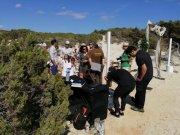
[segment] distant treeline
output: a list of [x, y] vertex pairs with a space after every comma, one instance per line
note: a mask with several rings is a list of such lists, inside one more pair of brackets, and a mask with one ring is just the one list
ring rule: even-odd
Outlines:
[[[65, 40], [70, 40], [72, 44], [79, 42], [80, 43], [96, 42], [100, 40], [102, 40], [102, 35], [104, 35], [110, 30], [112, 33], [112, 42], [119, 42], [126, 41], [131, 42], [129, 43], [136, 46], [139, 40], [144, 38], [145, 36], [145, 29], [131, 28], [109, 28], [111, 29], [104, 30], [96, 30], [93, 32], [89, 34], [83, 34], [63, 33], [48, 33], [36, 32], [26, 29], [11, 30], [11, 31], [0, 30], [0, 41], [5, 40], [13, 40], [21, 38], [25, 39], [26, 37], [33, 39], [37, 42], [44, 42], [44, 41], [48, 43], [52, 38], [57, 38], [60, 44], [63, 44]], [[172, 37], [174, 41], [179, 42], [180, 44], [180, 20], [176, 20], [178, 21], [161, 21], [157, 23], [161, 26], [165, 26], [167, 29], [166, 33], [164, 37], [164, 44], [167, 44], [170, 37]], [[150, 38], [150, 43], [152, 47], [156, 44], [157, 38], [155, 34], [151, 33]]]
[[9, 30], [11, 31], [0, 30], [0, 41], [2, 41], [6, 42], [10, 40], [28, 39], [30, 39], [32, 41], [39, 43], [45, 42], [49, 44], [52, 39], [52, 38], [56, 38], [58, 40], [59, 44], [64, 44], [66, 40], [68, 40], [72, 43], [70, 44], [78, 43], [76, 42], [81, 43], [96, 42], [102, 39], [102, 35], [97, 33], [86, 34], [82, 34], [64, 33], [45, 33], [32, 31], [28, 29], [18, 29], [16, 30]]
[[[138, 46], [137, 45], [139, 40], [145, 38], [145, 27], [144, 29], [132, 28], [110, 28], [112, 29], [104, 30], [96, 30], [92, 33], [97, 33], [103, 35], [107, 33], [107, 31], [111, 31], [112, 33], [112, 42], [118, 42], [127, 41], [132, 45]], [[169, 42], [169, 38], [173, 38], [174, 41], [180, 43], [180, 20], [176, 20], [178, 21], [161, 21], [157, 23], [158, 25], [166, 27], [166, 29], [167, 29], [163, 39], [163, 44], [166, 46], [168, 43]], [[154, 33], [150, 33], [150, 45], [153, 49], [157, 42], [157, 37]]]

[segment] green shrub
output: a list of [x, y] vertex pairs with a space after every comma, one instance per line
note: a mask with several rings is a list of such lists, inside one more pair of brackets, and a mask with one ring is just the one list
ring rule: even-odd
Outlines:
[[[54, 135], [59, 134], [65, 131], [65, 127], [64, 125], [65, 119], [68, 113], [68, 98], [71, 92], [70, 88], [65, 85], [63, 81], [59, 75], [55, 76], [48, 74], [48, 70], [46, 67], [46, 63], [48, 59], [47, 53], [41, 49], [31, 44], [30, 40], [33, 39], [31, 36], [24, 40], [24, 44], [20, 44], [20, 42], [16, 44], [4, 45], [0, 44], [0, 50], [4, 50], [9, 53], [7, 57], [9, 61], [2, 59], [0, 66], [0, 85], [3, 86], [0, 91], [0, 102], [2, 117], [0, 117], [0, 134], [13, 134], [17, 135], [22, 134], [33, 134]], [[7, 48], [13, 48], [13, 53]], [[7, 53], [3, 53], [3, 57], [7, 54]], [[13, 46], [16, 45], [16, 47]]]

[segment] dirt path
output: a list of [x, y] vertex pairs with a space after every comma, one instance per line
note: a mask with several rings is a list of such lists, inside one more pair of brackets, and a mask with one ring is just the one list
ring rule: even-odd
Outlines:
[[[164, 80], [160, 80], [153, 78], [149, 86], [153, 88], [153, 90], [147, 92], [145, 107], [145, 113], [141, 113], [135, 112], [130, 109], [130, 105], [127, 105], [126, 108], [125, 112], [125, 116], [119, 118], [119, 119], [114, 117], [110, 115], [109, 114], [105, 124], [106, 128], [105, 129], [106, 135], [163, 135], [180, 135], [180, 66], [174, 67], [174, 69], [178, 72], [176, 73], [168, 74], [167, 72], [163, 71], [162, 72], [162, 76], [166, 79]], [[122, 54], [122, 52], [121, 45], [112, 44], [111, 50], [112, 54], [113, 54], [111, 59], [115, 59], [118, 55], [118, 54]], [[175, 59], [176, 63], [180, 64], [179, 58]], [[165, 65], [162, 64], [161, 70], [165, 70]], [[134, 61], [133, 64], [132, 68], [135, 69], [136, 65]], [[106, 46], [104, 42], [103, 50], [107, 49], [106, 48]], [[131, 93], [131, 96], [134, 96], [135, 91]], [[156, 75], [156, 70], [154, 70], [154, 75]]]
[[[161, 80], [153, 79], [150, 84], [149, 86], [153, 88], [153, 90], [147, 92], [145, 108], [145, 113], [141, 113], [135, 112], [130, 109], [130, 105], [127, 105], [126, 108], [125, 112], [125, 116], [118, 118], [120, 119], [114, 118], [115, 117], [109, 115], [106, 121], [106, 135], [160, 135], [180, 135], [180, 73], [180, 67], [175, 67], [175, 68], [179, 73], [168, 74], [164, 72], [162, 72], [163, 76], [167, 79]], [[131, 93], [132, 97], [135, 93]]]
[[[109, 114], [105, 122], [105, 134], [108, 135], [180, 135], [180, 66], [178, 66], [174, 67], [176, 73], [168, 74], [167, 72], [163, 71], [162, 72], [162, 76], [166, 79], [164, 80], [160, 80], [153, 78], [149, 85], [149, 87], [150, 87], [154, 88], [150, 91], [147, 90], [145, 107], [145, 111], [146, 112], [142, 113], [135, 112], [130, 109], [130, 105], [127, 104], [124, 117], [116, 118]], [[122, 52], [121, 46], [116, 44], [112, 47], [111, 52], [113, 52], [112, 59], [114, 59], [119, 56]], [[69, 134], [74, 135], [78, 135], [91, 134], [89, 133], [85, 133], [84, 131], [80, 131], [72, 130], [74, 131]], [[180, 64], [180, 60], [179, 59], [175, 59], [176, 63]], [[131, 96], [134, 96], [135, 91], [131, 92]], [[104, 44], [103, 46], [103, 50], [105, 50], [106, 46]], [[165, 65], [160, 69], [165, 70]], [[133, 68], [135, 68], [135, 62], [133, 62]], [[153, 74], [156, 75], [156, 73]]]

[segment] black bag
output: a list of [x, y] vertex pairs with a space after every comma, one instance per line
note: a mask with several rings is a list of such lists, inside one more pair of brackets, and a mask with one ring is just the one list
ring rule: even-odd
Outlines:
[[88, 107], [84, 106], [81, 106], [74, 114], [73, 121], [73, 125], [75, 129], [80, 130], [84, 129], [85, 127], [86, 122], [88, 119], [89, 112]]
[[84, 83], [85, 85], [85, 80], [75, 75], [74, 75], [70, 77], [70, 84], [74, 83], [78, 83], [83, 85]]
[[93, 94], [98, 94], [102, 92], [103, 93], [108, 93], [109, 92], [107, 86], [106, 85], [98, 84], [85, 84], [87, 85], [83, 85], [82, 90], [84, 92], [88, 93], [92, 95]]
[[100, 84], [88, 85], [90, 84], [86, 84], [81, 87], [83, 88], [72, 88], [74, 96], [78, 99], [81, 99], [83, 104], [88, 105], [92, 121], [93, 120], [96, 118], [100, 118], [102, 120], [106, 119], [107, 115], [108, 101], [108, 97], [109, 93], [108, 88], [104, 85]]

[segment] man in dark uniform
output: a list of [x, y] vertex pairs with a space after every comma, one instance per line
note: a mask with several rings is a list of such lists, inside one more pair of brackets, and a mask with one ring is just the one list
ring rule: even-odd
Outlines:
[[[121, 113], [123, 115], [124, 113], [123, 112], [125, 109], [125, 103], [126, 105], [125, 101], [126, 97], [134, 90], [135, 86], [135, 80], [133, 76], [127, 71], [123, 69], [117, 69], [114, 67], [110, 67], [109, 71], [107, 75], [108, 76], [104, 78], [107, 80], [108, 87], [109, 85], [112, 80], [118, 84], [118, 85], [114, 92], [113, 100], [115, 111], [113, 114], [117, 117], [119, 117]], [[121, 99], [121, 106], [119, 109], [119, 103], [118, 98], [120, 97]]]
[[152, 61], [150, 56], [147, 52], [140, 50], [133, 46], [129, 46], [126, 51], [126, 53], [133, 57], [136, 57], [136, 61], [138, 68], [138, 75], [136, 79], [136, 87], [135, 102], [135, 106], [132, 106], [131, 109], [135, 111], [144, 112], [144, 107], [146, 91], [147, 87], [153, 76], [153, 68]]

